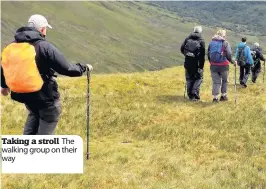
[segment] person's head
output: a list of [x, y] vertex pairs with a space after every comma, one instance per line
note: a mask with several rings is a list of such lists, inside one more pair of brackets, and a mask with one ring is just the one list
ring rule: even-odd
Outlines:
[[51, 25], [47, 23], [49, 22], [47, 20], [44, 16], [38, 14], [34, 14], [36, 15], [32, 15], [29, 19], [28, 21], [28, 25], [29, 27], [33, 27], [35, 28], [39, 31], [45, 36], [46, 36], [47, 31], [47, 27], [51, 29], [52, 29]]
[[194, 33], [202, 33], [202, 26], [195, 26], [193, 30]]
[[218, 30], [216, 34], [217, 35], [223, 38], [227, 37], [226, 36], [226, 30], [221, 30], [223, 29], [219, 30]]
[[255, 42], [254, 45], [255, 48], [259, 48], [259, 43]]
[[241, 40], [243, 43], [246, 43], [247, 39], [246, 37], [242, 37]]

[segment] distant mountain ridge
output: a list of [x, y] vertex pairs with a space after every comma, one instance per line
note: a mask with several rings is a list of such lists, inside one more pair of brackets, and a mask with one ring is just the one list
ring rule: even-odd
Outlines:
[[238, 2], [201, 2], [203, 1], [197, 2], [196, 1], [190, 2], [185, 2], [163, 1], [165, 2], [157, 1], [153, 2], [148, 2], [148, 4], [161, 7], [169, 10], [175, 12], [179, 16], [183, 17], [183, 21], [198, 21], [204, 25], [215, 27], [222, 27], [238, 32], [245, 33], [251, 35], [266, 35], [266, 2]]
[[[54, 29], [48, 31], [47, 40], [54, 44], [66, 57], [71, 62], [91, 63], [94, 67], [94, 73], [142, 72], [160, 70], [166, 68], [183, 65], [184, 58], [180, 51], [180, 47], [185, 38], [192, 32], [193, 28], [199, 22], [191, 22], [183, 21], [187, 18], [179, 16], [175, 13], [163, 8], [149, 5], [145, 2], [63, 2], [34, 2], [5, 1], [1, 3], [2, 7], [1, 14], [1, 44], [2, 48], [13, 40], [14, 32], [20, 27], [25, 25], [29, 17], [33, 14], [39, 13], [47, 17]], [[229, 29], [227, 38], [234, 51], [236, 45], [239, 41], [242, 34], [238, 32], [231, 32]], [[217, 30], [214, 26], [210, 27], [203, 25], [203, 36], [207, 45], [210, 41], [212, 36]], [[248, 43], [260, 42], [261, 46], [266, 48], [266, 36], [248, 36]]]

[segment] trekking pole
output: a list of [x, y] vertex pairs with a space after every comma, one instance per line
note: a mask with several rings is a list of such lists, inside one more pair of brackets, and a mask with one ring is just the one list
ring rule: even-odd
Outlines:
[[234, 82], [235, 96], [235, 106], [237, 102], [237, 92], [236, 79], [236, 73], [237, 67], [236, 69], [236, 64], [235, 64], [234, 77], [235, 75], [234, 79], [235, 81]]
[[264, 61], [264, 69], [263, 78], [263, 82], [264, 84], [265, 75], [265, 71], [266, 71], [265, 67], [265, 63], [266, 61]]
[[187, 86], [185, 81], [185, 83], [184, 96], [184, 98], [186, 98], [186, 94]]
[[87, 133], [87, 145], [86, 158], [88, 161], [89, 157], [89, 140], [90, 118], [90, 73], [92, 70], [93, 69], [91, 65], [87, 65], [88, 69], [87, 67], [87, 105], [86, 114], [87, 112], [86, 117], [87, 123], [86, 127]]

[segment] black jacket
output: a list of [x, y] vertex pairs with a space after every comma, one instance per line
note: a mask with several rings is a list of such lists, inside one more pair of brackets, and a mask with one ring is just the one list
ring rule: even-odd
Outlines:
[[180, 51], [181, 49], [181, 53], [184, 54], [185, 48], [185, 46], [188, 40], [191, 39], [199, 41], [200, 45], [200, 51], [199, 56], [195, 58], [191, 57], [185, 57], [185, 61], [184, 65], [187, 71], [192, 73], [196, 73], [198, 72], [198, 68], [202, 69], [204, 68], [205, 58], [205, 42], [200, 33], [191, 33], [185, 40], [182, 45]]
[[[71, 77], [80, 76], [86, 71], [86, 66], [79, 63], [75, 64], [70, 64], [64, 57], [61, 52], [50, 43], [45, 40], [45, 36], [40, 33], [39, 31], [34, 28], [30, 27], [23, 27], [18, 29], [16, 33], [14, 42], [18, 43], [23, 42], [27, 42], [31, 44], [35, 47], [36, 54], [35, 58], [38, 69], [43, 79], [44, 83], [41, 90], [37, 92], [29, 93], [16, 93], [11, 91], [11, 98], [19, 102], [28, 104], [29, 103], [38, 103], [45, 106], [46, 105], [53, 102], [60, 97], [58, 90], [58, 85], [54, 78], [56, 76], [54, 72]], [[1, 65], [1, 88], [9, 88], [6, 84], [3, 72], [4, 71]]]

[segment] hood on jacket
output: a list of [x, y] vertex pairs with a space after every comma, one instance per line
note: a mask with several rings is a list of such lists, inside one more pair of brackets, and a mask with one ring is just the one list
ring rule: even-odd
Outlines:
[[214, 35], [212, 39], [212, 40], [225, 41], [225, 38], [222, 37], [218, 35]]
[[237, 47], [240, 48], [245, 47], [243, 46], [247, 46], [247, 44], [243, 42], [240, 42]]
[[14, 37], [17, 43], [18, 42], [34, 42], [40, 40], [45, 40], [45, 36], [40, 32], [36, 29], [32, 27], [21, 27], [23, 28], [19, 28], [16, 32], [16, 33]]
[[240, 48], [244, 48], [244, 56], [247, 58], [246, 63], [249, 64], [253, 64], [253, 59], [251, 55], [251, 51], [247, 44], [243, 42], [240, 42], [237, 46], [237, 48], [235, 58], [237, 60], [239, 55], [238, 54]]
[[201, 33], [194, 32], [190, 34], [189, 37], [190, 39], [197, 40], [203, 40]]

